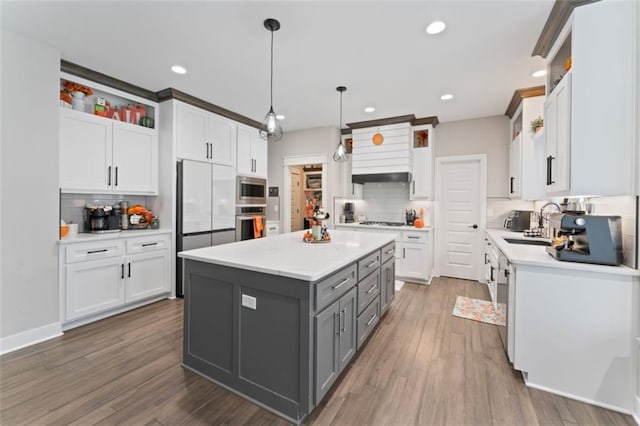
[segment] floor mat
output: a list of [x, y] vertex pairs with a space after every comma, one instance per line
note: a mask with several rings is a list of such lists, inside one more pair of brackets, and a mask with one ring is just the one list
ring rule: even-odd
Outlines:
[[492, 302], [470, 298], [462, 296], [457, 296], [456, 303], [453, 310], [452, 315], [459, 317], [501, 326], [506, 326], [506, 319], [505, 304], [498, 304], [497, 309], [494, 309]]

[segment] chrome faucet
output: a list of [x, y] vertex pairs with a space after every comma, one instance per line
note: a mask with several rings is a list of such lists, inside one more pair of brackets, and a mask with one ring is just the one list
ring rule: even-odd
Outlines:
[[545, 208], [549, 206], [554, 206], [557, 208], [558, 212], [562, 212], [562, 209], [559, 204], [558, 204], [554, 202], [549, 202], [547, 203], [541, 207], [539, 215], [538, 224], [539, 228], [544, 228], [543, 213]]

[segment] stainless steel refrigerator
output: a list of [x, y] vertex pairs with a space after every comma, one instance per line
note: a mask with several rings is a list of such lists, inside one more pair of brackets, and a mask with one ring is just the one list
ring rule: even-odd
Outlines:
[[[233, 167], [180, 159], [177, 163], [177, 172], [176, 241], [177, 252], [223, 244], [235, 241], [235, 172]], [[183, 296], [183, 277], [182, 258], [176, 258], [176, 296]]]

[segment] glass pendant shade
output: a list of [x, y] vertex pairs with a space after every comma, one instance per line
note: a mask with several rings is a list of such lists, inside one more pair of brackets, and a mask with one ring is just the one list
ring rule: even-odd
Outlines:
[[259, 134], [262, 139], [269, 141], [278, 141], [282, 139], [283, 135], [283, 131], [280, 122], [277, 118], [273, 108], [273, 35], [274, 31], [278, 31], [280, 28], [280, 23], [276, 19], [271, 18], [264, 20], [264, 27], [271, 32], [270, 78], [270, 109], [262, 123]]
[[272, 106], [269, 111], [266, 115], [261, 127], [260, 132], [260, 138], [270, 141], [280, 141], [283, 136], [283, 131], [280, 122], [276, 117], [276, 116]]
[[[340, 137], [340, 141], [333, 155], [333, 160], [337, 162], [346, 162], [348, 159], [348, 152], [346, 146], [344, 145], [342, 137]], [[342, 95], [345, 90], [346, 92], [346, 87], [340, 86], [335, 89], [340, 93], [340, 118], [339, 129], [342, 130]]]

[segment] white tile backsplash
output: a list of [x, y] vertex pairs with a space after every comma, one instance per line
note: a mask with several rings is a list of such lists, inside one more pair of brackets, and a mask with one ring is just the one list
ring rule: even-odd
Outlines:
[[61, 219], [68, 223], [75, 223], [79, 224], [79, 232], [89, 232], [84, 228], [83, 217], [83, 208], [87, 203], [102, 204], [108, 205], [111, 204], [116, 204], [120, 201], [128, 201], [130, 206], [137, 204], [146, 205], [147, 201], [147, 197], [143, 196], [100, 194], [61, 194], [60, 199], [60, 207]]

